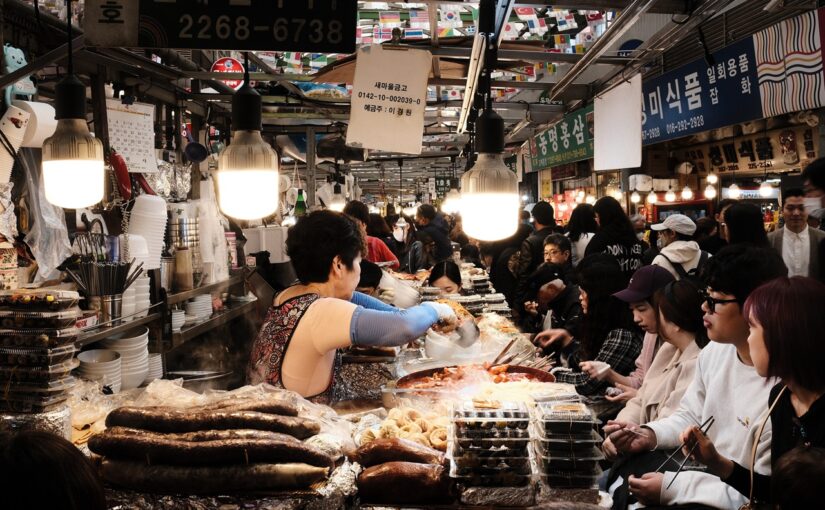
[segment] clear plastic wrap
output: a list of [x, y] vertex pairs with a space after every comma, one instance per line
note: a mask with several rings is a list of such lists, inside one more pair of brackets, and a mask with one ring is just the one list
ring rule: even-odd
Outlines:
[[0, 431], [8, 431], [39, 430], [53, 433], [70, 440], [72, 436], [71, 431], [71, 409], [67, 406], [61, 406], [56, 409], [48, 412], [27, 414], [7, 413], [0, 413]]
[[49, 203], [45, 198], [41, 172], [41, 159], [39, 150], [29, 149], [21, 149], [18, 154], [29, 192], [28, 204], [30, 215], [34, 220], [28, 233], [23, 240], [28, 245], [38, 264], [35, 282], [41, 282], [59, 277], [58, 266], [66, 259], [72, 255], [63, 209]]

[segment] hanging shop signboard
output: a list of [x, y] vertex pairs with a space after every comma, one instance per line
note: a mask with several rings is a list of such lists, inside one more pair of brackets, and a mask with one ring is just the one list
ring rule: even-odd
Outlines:
[[680, 162], [691, 162], [701, 175], [710, 172], [724, 173], [737, 172], [745, 173], [778, 172], [802, 168], [818, 157], [818, 129], [805, 125], [772, 130], [673, 150], [673, 156]]
[[781, 22], [713, 53], [710, 58], [698, 60], [643, 83], [643, 144], [647, 145], [751, 120], [765, 118], [791, 112], [817, 108], [825, 106], [825, 88], [823, 82], [822, 43], [824, 9], [819, 9]]
[[591, 104], [566, 116], [550, 128], [529, 140], [531, 163], [531, 169], [534, 171], [592, 158], [593, 154], [593, 105]]
[[433, 57], [429, 51], [387, 48], [381, 45], [366, 45], [358, 49], [351, 101], [350, 123], [347, 130], [347, 146], [417, 155], [421, 153], [424, 128], [424, 116], [426, 104], [427, 84]]
[[[239, 61], [231, 57], [222, 57], [214, 62], [211, 68], [211, 72], [234, 73], [244, 73], [244, 65]], [[244, 82], [240, 80], [224, 80], [223, 83], [229, 87], [236, 91], [240, 89]]]
[[140, 0], [85, 0], [84, 30], [87, 45], [109, 47], [178, 48], [202, 49], [292, 51], [320, 53], [352, 53], [355, 49], [357, 14], [357, 0]]
[[451, 178], [447, 176], [436, 176], [435, 179], [435, 189], [436, 193], [439, 198], [444, 198], [451, 188]]

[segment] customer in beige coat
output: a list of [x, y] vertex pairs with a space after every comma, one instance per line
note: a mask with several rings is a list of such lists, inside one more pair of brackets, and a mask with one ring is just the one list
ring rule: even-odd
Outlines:
[[[682, 397], [693, 379], [696, 363], [701, 349], [707, 342], [703, 325], [701, 305], [702, 299], [699, 289], [690, 281], [682, 280], [670, 283], [656, 293], [654, 300], [658, 308], [658, 335], [665, 341], [656, 354], [635, 397], [629, 401], [617, 417], [617, 421], [634, 423], [640, 425], [668, 416], [678, 409]], [[605, 454], [610, 458], [616, 457], [616, 450], [608, 437], [603, 444]]]

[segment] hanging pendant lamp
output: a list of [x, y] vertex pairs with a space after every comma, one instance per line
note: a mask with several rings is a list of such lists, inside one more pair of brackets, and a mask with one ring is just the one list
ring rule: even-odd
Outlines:
[[71, 12], [71, 0], [66, 0], [68, 44], [68, 74], [56, 85], [55, 117], [58, 121], [54, 134], [44, 141], [42, 149], [42, 168], [45, 198], [52, 204], [64, 208], [75, 209], [91, 206], [101, 201], [104, 196], [104, 154], [102, 142], [91, 134], [86, 123], [86, 89], [82, 82], [73, 74], [73, 62]]
[[261, 138], [261, 95], [249, 84], [248, 57], [245, 53], [244, 85], [232, 96], [232, 126], [234, 131], [231, 143], [219, 154], [217, 177], [220, 209], [226, 214], [236, 219], [251, 220], [263, 218], [274, 213], [278, 206], [279, 168], [278, 154]]

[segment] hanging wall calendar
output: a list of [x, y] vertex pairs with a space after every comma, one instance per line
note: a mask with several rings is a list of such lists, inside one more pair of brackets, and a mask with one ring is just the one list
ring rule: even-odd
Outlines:
[[154, 118], [155, 108], [152, 104], [135, 103], [130, 105], [122, 104], [118, 99], [107, 99], [107, 106], [109, 141], [111, 147], [124, 157], [129, 171], [133, 173], [157, 173], [158, 169], [154, 145], [155, 145]]

